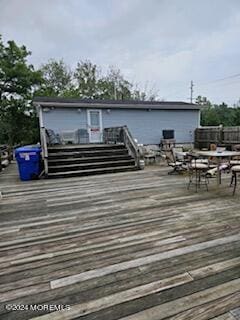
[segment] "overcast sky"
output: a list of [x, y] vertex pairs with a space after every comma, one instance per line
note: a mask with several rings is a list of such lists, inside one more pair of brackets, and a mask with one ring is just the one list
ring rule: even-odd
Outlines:
[[30, 61], [37, 67], [51, 58], [58, 59], [62, 58], [70, 65], [74, 67], [78, 61], [88, 59], [101, 66], [105, 70], [108, 65], [114, 65], [120, 68], [126, 78], [139, 84], [141, 88], [152, 89], [157, 92], [159, 99], [188, 101], [190, 94], [190, 80], [194, 81], [194, 96], [201, 95], [207, 96], [212, 102], [219, 103], [224, 101], [233, 105], [240, 97], [240, 42], [240, 0], [96, 0], [0, 0], [0, 33], [5, 41], [12, 39], [19, 44], [25, 44], [32, 53]]

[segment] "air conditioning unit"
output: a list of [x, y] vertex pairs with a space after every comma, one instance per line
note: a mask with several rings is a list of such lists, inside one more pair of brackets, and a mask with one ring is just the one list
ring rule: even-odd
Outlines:
[[61, 134], [61, 140], [63, 144], [77, 144], [78, 142], [78, 130], [65, 130], [67, 131], [62, 131]]

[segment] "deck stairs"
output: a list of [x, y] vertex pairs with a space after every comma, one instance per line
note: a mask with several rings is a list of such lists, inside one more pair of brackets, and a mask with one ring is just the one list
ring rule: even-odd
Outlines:
[[53, 178], [70, 177], [97, 174], [118, 172], [136, 170], [137, 168], [134, 158], [129, 154], [128, 150], [124, 144], [84, 144], [80, 145], [64, 145], [48, 146], [48, 178]]

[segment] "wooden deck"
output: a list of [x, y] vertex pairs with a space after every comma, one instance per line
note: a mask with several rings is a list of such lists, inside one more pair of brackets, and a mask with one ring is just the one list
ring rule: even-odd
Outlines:
[[[215, 180], [211, 181], [210, 192], [202, 190], [196, 194], [193, 190], [187, 191], [184, 176], [168, 176], [166, 166], [151, 166], [143, 171], [139, 171], [78, 178], [34, 181], [25, 183], [18, 181], [15, 166], [11, 164], [0, 177], [0, 189], [3, 195], [0, 205], [0, 319], [17, 320], [26, 319], [55, 320], [59, 319], [110, 320], [116, 319], [127, 320], [157, 320], [161, 319], [176, 320], [202, 320], [206, 319], [225, 320], [235, 320], [240, 318], [240, 186], [234, 198], [228, 185], [230, 177], [223, 178], [223, 185], [219, 190], [215, 188]], [[49, 314], [49, 309], [53, 310], [70, 305], [70, 310], [58, 311]], [[29, 310], [11, 311], [6, 308], [20, 308]]]

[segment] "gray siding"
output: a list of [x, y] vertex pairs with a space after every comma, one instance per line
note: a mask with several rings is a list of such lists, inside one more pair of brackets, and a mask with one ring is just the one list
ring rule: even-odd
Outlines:
[[81, 109], [80, 113], [77, 108], [57, 108], [52, 110], [48, 112], [43, 112], [43, 122], [45, 127], [49, 129], [51, 129], [55, 131], [55, 133], [60, 133], [65, 130], [73, 130], [82, 128], [87, 129], [87, 114], [86, 109]]
[[144, 110], [112, 110], [109, 114], [103, 112], [103, 127], [127, 125], [133, 136], [137, 139], [139, 143], [148, 144], [159, 144], [162, 134], [162, 130], [167, 129], [174, 129], [176, 141], [180, 143], [193, 141], [193, 132], [199, 125], [199, 112], [194, 110], [154, 110], [150, 111]]
[[[159, 144], [162, 134], [162, 130], [167, 129], [174, 129], [176, 141], [179, 143], [185, 143], [192, 142], [194, 138], [193, 132], [199, 125], [199, 110], [155, 110], [147, 111], [149, 110], [114, 109], [116, 110], [110, 109], [110, 113], [103, 109], [102, 112], [103, 128], [117, 126], [127, 125], [135, 139], [137, 139], [139, 143], [148, 144]], [[64, 130], [73, 130], [81, 128], [87, 128], [87, 113], [85, 108], [80, 113], [77, 108], [57, 108], [48, 112], [43, 112], [43, 119], [45, 127], [52, 129], [57, 133], [59, 133]]]

